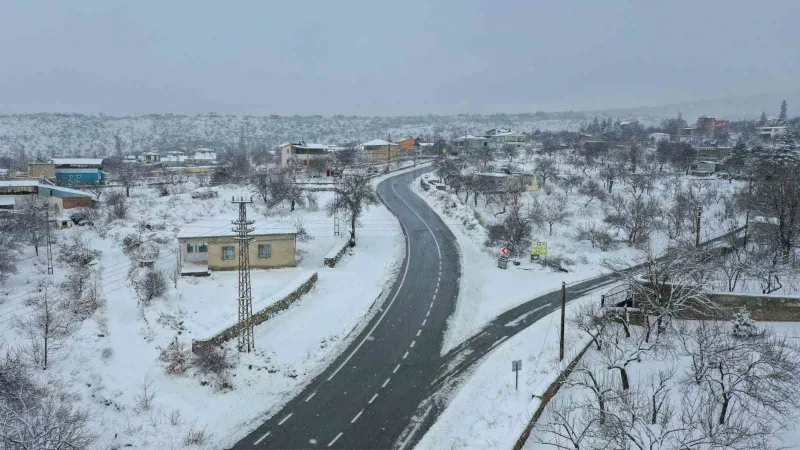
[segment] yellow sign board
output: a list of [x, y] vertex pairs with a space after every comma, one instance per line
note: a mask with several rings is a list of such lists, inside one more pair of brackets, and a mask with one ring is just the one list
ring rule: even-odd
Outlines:
[[547, 255], [547, 242], [532, 242], [531, 245], [530, 256], [531, 254], [532, 259], [536, 259], [548, 256]]

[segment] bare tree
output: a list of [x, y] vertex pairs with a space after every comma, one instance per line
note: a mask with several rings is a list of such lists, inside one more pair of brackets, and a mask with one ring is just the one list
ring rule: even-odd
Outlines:
[[291, 171], [284, 169], [279, 170], [274, 170], [269, 173], [266, 180], [268, 193], [268, 198], [267, 205], [272, 208], [283, 202], [289, 203], [290, 211], [294, 211], [296, 206], [305, 206], [305, 196], [303, 191], [293, 180]]
[[583, 180], [583, 176], [572, 172], [568, 172], [559, 178], [560, 185], [564, 190], [567, 195], [571, 194], [573, 188], [580, 186]]
[[332, 215], [339, 211], [343, 212], [350, 224], [350, 246], [356, 246], [356, 226], [360, 218], [364, 211], [368, 206], [377, 204], [379, 199], [370, 179], [365, 175], [354, 174], [343, 177], [341, 182], [336, 185], [334, 199], [329, 202], [327, 206], [328, 215]]
[[597, 181], [592, 179], [588, 179], [581, 184], [578, 189], [578, 194], [588, 197], [588, 199], [584, 206], [588, 207], [591, 202], [595, 199], [602, 201], [604, 201], [606, 197], [606, 193]]
[[487, 230], [488, 236], [486, 246], [502, 246], [507, 248], [510, 256], [515, 259], [523, 254], [530, 242], [532, 231], [532, 225], [530, 219], [524, 216], [521, 203], [517, 202], [508, 205], [509, 210], [501, 223], [490, 225]]
[[610, 192], [611, 194], [614, 183], [624, 172], [624, 168], [622, 164], [618, 162], [614, 163], [608, 163], [604, 165], [600, 171], [601, 177], [602, 175], [609, 194]]
[[73, 329], [73, 323], [71, 315], [65, 310], [63, 299], [46, 283], [41, 283], [38, 294], [31, 298], [30, 303], [33, 308], [33, 314], [22, 320], [19, 324], [20, 330], [30, 339], [30, 354], [34, 363], [40, 364], [43, 370], [47, 370], [50, 355], [54, 352], [59, 350], [64, 341], [71, 333]]
[[629, 246], [643, 243], [648, 239], [651, 232], [657, 225], [656, 219], [661, 213], [660, 203], [654, 198], [644, 197], [642, 194], [626, 198], [619, 194], [613, 194], [608, 202], [604, 221], [608, 224], [618, 228], [626, 233]]
[[535, 432], [531, 435], [540, 443], [564, 450], [578, 450], [585, 447], [587, 442], [591, 442], [597, 426], [597, 418], [593, 415], [594, 411], [583, 402], [570, 396], [566, 398], [556, 397], [550, 401], [545, 412], [535, 425]]
[[270, 189], [269, 174], [263, 170], [262, 172], [255, 174], [252, 178], [252, 188], [255, 194], [262, 199], [265, 204], [268, 204], [270, 200]]
[[17, 225], [24, 236], [27, 244], [34, 246], [35, 254], [39, 256], [39, 246], [45, 243], [46, 229], [49, 225], [46, 220], [45, 208], [48, 207], [46, 199], [38, 196], [30, 195], [25, 198], [19, 211], [15, 216], [18, 221]]
[[138, 165], [133, 163], [123, 163], [117, 175], [117, 180], [125, 189], [125, 197], [130, 197], [130, 188], [136, 185], [140, 180], [140, 170]]
[[554, 224], [565, 224], [573, 214], [569, 207], [569, 203], [566, 195], [559, 193], [554, 193], [551, 195], [547, 196], [542, 200], [538, 197], [534, 198], [534, 201], [531, 207], [530, 216], [535, 223], [548, 223], [549, 236], [552, 234]]
[[613, 235], [606, 229], [600, 228], [596, 223], [592, 222], [586, 225], [580, 224], [576, 227], [574, 236], [577, 241], [589, 241], [594, 249], [596, 247], [603, 251], [607, 251], [615, 247], [615, 243]]
[[9, 275], [17, 272], [17, 267], [18, 251], [20, 244], [18, 237], [18, 233], [19, 229], [13, 217], [8, 214], [0, 214], [0, 284], [4, 283]]
[[125, 195], [124, 197], [120, 191], [112, 191], [107, 194], [105, 203], [108, 207], [108, 214], [110, 219], [124, 219], [127, 217], [128, 207]]
[[558, 178], [558, 167], [555, 159], [551, 156], [545, 156], [537, 159], [533, 172], [541, 182], [541, 186], [544, 187], [548, 178]]
[[519, 155], [519, 150], [515, 145], [506, 144], [501, 147], [501, 152], [508, 160], [510, 162]]

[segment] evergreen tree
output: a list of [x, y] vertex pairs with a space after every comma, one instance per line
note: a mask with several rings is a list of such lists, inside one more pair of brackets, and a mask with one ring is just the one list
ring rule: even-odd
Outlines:
[[730, 173], [742, 171], [747, 161], [748, 156], [747, 149], [747, 145], [743, 137], [741, 135], [737, 140], [727, 161], [727, 165]]
[[787, 117], [787, 101], [783, 100], [781, 104], [779, 116], [778, 118], [779, 124], [783, 125], [786, 123]]
[[759, 121], [759, 126], [766, 126], [767, 122], [767, 117], [764, 111], [763, 110], [760, 118]]

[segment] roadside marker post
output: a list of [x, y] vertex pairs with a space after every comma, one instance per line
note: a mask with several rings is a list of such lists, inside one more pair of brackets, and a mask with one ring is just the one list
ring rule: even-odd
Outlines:
[[513, 361], [512, 362], [512, 370], [515, 374], [515, 390], [518, 390], [518, 374], [521, 369], [521, 360], [515, 360]]

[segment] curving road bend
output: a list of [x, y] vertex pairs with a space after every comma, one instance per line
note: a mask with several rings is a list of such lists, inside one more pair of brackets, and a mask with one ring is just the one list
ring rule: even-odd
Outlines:
[[455, 238], [439, 216], [411, 191], [409, 185], [416, 173], [411, 172], [387, 179], [378, 185], [377, 190], [384, 203], [399, 218], [406, 240], [406, 255], [398, 277], [381, 309], [348, 348], [327, 369], [308, 384], [302, 393], [290, 401], [279, 411], [235, 445], [235, 449], [352, 448], [388, 448], [418, 440], [420, 432], [404, 433], [418, 407], [428, 395], [440, 364], [440, 354], [446, 322], [454, 310], [459, 284], [459, 256]]

